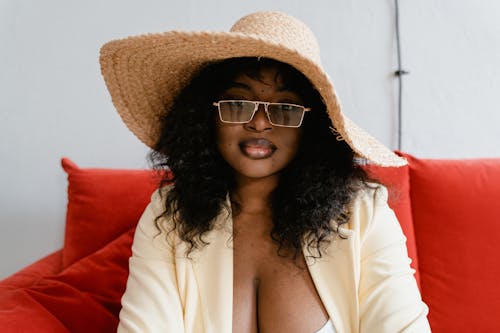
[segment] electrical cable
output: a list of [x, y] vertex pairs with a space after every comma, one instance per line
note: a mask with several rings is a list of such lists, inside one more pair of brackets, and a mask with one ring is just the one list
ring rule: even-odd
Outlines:
[[402, 151], [402, 116], [403, 118], [402, 111], [402, 91], [403, 87], [402, 76], [410, 73], [402, 69], [401, 60], [401, 53], [399, 21], [399, 7], [398, 0], [395, 0], [395, 29], [396, 33], [397, 55], [397, 64], [398, 70], [394, 73], [398, 78], [398, 129], [397, 127], [398, 133], [398, 150]]

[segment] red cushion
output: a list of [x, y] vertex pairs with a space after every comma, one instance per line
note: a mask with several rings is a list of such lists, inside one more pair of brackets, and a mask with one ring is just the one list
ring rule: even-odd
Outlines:
[[44, 307], [35, 300], [22, 288], [14, 289], [2, 285], [0, 288], [0, 315], [1, 331], [9, 333], [33, 332], [69, 333], [69, 331], [65, 326]]
[[137, 222], [144, 209], [149, 202], [152, 192], [157, 188], [158, 179], [151, 170], [85, 169], [80, 168], [67, 158], [62, 158], [62, 165], [68, 176], [68, 201], [64, 247], [62, 257], [62, 267], [67, 267], [72, 263], [92, 253], [134, 226]]
[[415, 239], [413, 222], [411, 209], [410, 194], [409, 167], [407, 165], [402, 167], [381, 167], [373, 165], [368, 165], [364, 167], [370, 176], [386, 186], [389, 194], [388, 203], [395, 213], [407, 239], [406, 244], [408, 251], [408, 256], [412, 259], [411, 266], [415, 271], [415, 277], [420, 287], [419, 274], [419, 269], [417, 252]]
[[120, 301], [125, 288], [128, 274], [128, 259], [131, 254], [131, 245], [135, 229], [131, 229], [98, 251], [76, 262], [57, 275], [40, 279], [30, 287], [7, 290], [3, 287], [0, 293], [0, 321], [2, 325], [1, 332], [115, 332], [118, 324], [118, 314], [121, 308]]
[[500, 275], [500, 217], [500, 159], [446, 160], [418, 159], [406, 154], [410, 162], [411, 200], [419, 258], [420, 274], [424, 301], [430, 306], [429, 319], [434, 333], [445, 332], [493, 332], [498, 325], [500, 310], [500, 285], [497, 280]]

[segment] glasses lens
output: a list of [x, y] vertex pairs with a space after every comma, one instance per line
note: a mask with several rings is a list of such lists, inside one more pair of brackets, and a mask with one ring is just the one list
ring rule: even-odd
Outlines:
[[304, 108], [301, 106], [291, 104], [279, 103], [275, 103], [273, 104], [269, 104], [268, 109], [269, 114], [271, 123], [278, 125], [284, 126], [297, 127], [301, 124], [304, 112]]
[[226, 122], [241, 123], [245, 123], [250, 121], [252, 117], [255, 108], [255, 104], [251, 102], [245, 101], [220, 101], [219, 106], [220, 114], [222, 121]]

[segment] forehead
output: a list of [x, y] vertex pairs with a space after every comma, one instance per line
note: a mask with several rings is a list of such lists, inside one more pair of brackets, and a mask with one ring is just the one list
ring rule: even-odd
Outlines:
[[250, 89], [255, 88], [269, 88], [281, 92], [289, 92], [296, 93], [296, 89], [291, 88], [294, 86], [293, 82], [288, 82], [286, 73], [283, 73], [278, 67], [272, 66], [264, 66], [249, 70], [245, 70], [237, 73], [228, 85], [226, 89], [235, 88]]

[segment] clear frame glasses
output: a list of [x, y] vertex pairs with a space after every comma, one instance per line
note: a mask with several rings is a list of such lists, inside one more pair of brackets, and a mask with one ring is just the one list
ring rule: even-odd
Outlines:
[[258, 101], [238, 100], [221, 100], [217, 102], [214, 102], [213, 105], [218, 107], [219, 116], [222, 123], [241, 124], [250, 122], [253, 118], [260, 105], [264, 105], [264, 110], [271, 125], [281, 127], [287, 127], [296, 128], [301, 126], [305, 112], [310, 111], [310, 109], [300, 105], [285, 103], [275, 103]]

